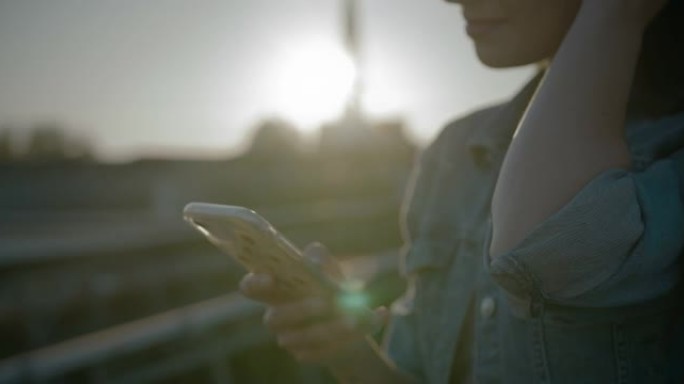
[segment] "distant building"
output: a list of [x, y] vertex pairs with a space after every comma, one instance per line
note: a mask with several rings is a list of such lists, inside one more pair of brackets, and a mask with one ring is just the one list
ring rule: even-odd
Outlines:
[[373, 121], [347, 117], [340, 120], [324, 125], [321, 130], [320, 144], [320, 151], [324, 153], [375, 152], [414, 152], [415, 146], [407, 136], [405, 123], [398, 119], [392, 119]]
[[254, 159], [255, 158], [266, 160], [272, 159], [277, 160], [288, 158], [296, 157], [301, 154], [302, 148], [301, 138], [297, 130], [290, 124], [282, 120], [276, 119], [267, 119], [258, 124], [255, 130], [251, 145], [245, 157]]
[[343, 36], [344, 44], [357, 69], [353, 88], [345, 112], [339, 120], [324, 125], [321, 130], [319, 149], [322, 155], [355, 153], [378, 154], [412, 158], [415, 148], [406, 135], [405, 125], [401, 120], [395, 119], [380, 121], [371, 121], [364, 112], [361, 101], [364, 88], [364, 72], [361, 57], [361, 39], [357, 0], [343, 0]]
[[321, 153], [359, 151], [370, 150], [376, 146], [378, 139], [370, 128], [370, 124], [363, 112], [361, 100], [363, 92], [363, 67], [360, 59], [361, 43], [359, 29], [359, 20], [357, 0], [343, 0], [342, 25], [342, 37], [344, 45], [356, 68], [356, 73], [353, 86], [345, 112], [339, 120], [324, 125], [321, 130], [320, 149]]

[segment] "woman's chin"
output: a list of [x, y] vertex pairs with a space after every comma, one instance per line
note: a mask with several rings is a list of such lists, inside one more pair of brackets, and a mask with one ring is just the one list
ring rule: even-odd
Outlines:
[[479, 61], [487, 67], [501, 69], [528, 65], [537, 63], [547, 58], [545, 55], [541, 55], [521, 54], [521, 52], [510, 49], [498, 49], [482, 45], [476, 44], [476, 51]]

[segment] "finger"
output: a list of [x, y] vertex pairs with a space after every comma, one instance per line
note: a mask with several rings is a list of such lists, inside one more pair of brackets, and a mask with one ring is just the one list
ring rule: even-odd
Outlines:
[[310, 298], [308, 299], [271, 307], [267, 310], [264, 316], [264, 323], [272, 332], [277, 332], [310, 324], [314, 321], [319, 321], [331, 316], [333, 312], [333, 307], [331, 303], [321, 298]]
[[303, 252], [304, 257], [314, 264], [325, 276], [336, 282], [341, 282], [344, 278], [341, 267], [337, 261], [323, 244], [315, 242], [308, 245]]
[[389, 323], [389, 311], [384, 307], [380, 307], [374, 310], [366, 308], [364, 309], [357, 309], [353, 311], [341, 311], [342, 316], [346, 319], [346, 322], [360, 334], [375, 334], [381, 331]]
[[352, 340], [364, 336], [358, 333], [353, 324], [347, 318], [338, 318], [328, 322], [315, 324], [309, 327], [286, 333], [281, 333], [278, 337], [278, 344], [284, 348], [295, 354], [299, 353], [305, 350], [317, 349], [321, 350], [328, 349], [334, 350]]
[[352, 318], [355, 322], [354, 324], [357, 330], [365, 334], [373, 334], [378, 332], [385, 328], [388, 325], [390, 317], [390, 312], [386, 307], [382, 306], [373, 310], [366, 311], [360, 315]]
[[391, 318], [391, 314], [390, 310], [386, 307], [382, 306], [377, 308], [374, 311], [376, 318], [379, 322], [379, 325], [384, 328], [385, 327], [390, 324], [389, 323]]
[[260, 274], [248, 273], [241, 281], [239, 285], [239, 289], [242, 294], [251, 299], [268, 304], [277, 304], [282, 303], [288, 300], [288, 297], [282, 289], [278, 289], [278, 287], [273, 276], [266, 274]]

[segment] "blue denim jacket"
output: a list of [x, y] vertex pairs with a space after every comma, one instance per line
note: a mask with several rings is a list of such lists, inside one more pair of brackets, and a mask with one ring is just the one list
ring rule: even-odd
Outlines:
[[[594, 179], [577, 194], [572, 201], [538, 227], [516, 248], [492, 261], [487, 254], [490, 225], [490, 201], [498, 172], [513, 132], [537, 84], [537, 78], [509, 103], [474, 113], [447, 126], [418, 162], [403, 217], [406, 244], [402, 269], [409, 282], [405, 295], [393, 305], [393, 315], [385, 346], [391, 359], [402, 369], [429, 383], [449, 383], [452, 378], [455, 358], [470, 362], [470, 379], [480, 384], [497, 383], [684, 383], [684, 318], [681, 314], [680, 261], [684, 244], [684, 113], [654, 121], [631, 122], [625, 129], [633, 161], [632, 170], [608, 170]], [[456, 356], [457, 346], [474, 340], [466, 356]]]

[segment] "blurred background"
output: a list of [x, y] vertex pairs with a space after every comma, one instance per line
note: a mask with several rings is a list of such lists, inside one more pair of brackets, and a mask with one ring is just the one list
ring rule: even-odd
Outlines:
[[398, 271], [400, 201], [415, 157], [447, 121], [475, 108], [507, 99], [533, 73], [529, 67], [498, 72], [481, 67], [464, 32], [459, 7], [439, 1], [397, 0], [154, 0], [0, 0], [0, 383], [145, 383], [149, 382], [238, 383], [328, 383], [331, 377], [317, 367], [299, 365], [278, 348], [260, 323], [262, 308], [234, 293], [244, 270], [183, 223], [180, 212], [188, 201], [202, 201], [247, 206], [262, 214], [299, 246], [321, 240], [340, 259], [348, 275], [363, 282], [371, 305], [390, 304], [405, 287]]

